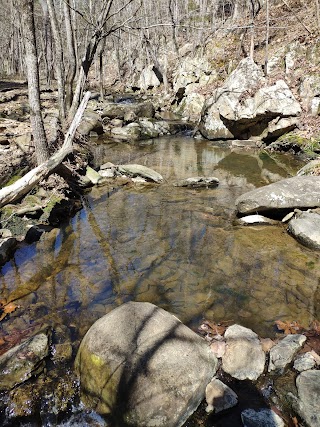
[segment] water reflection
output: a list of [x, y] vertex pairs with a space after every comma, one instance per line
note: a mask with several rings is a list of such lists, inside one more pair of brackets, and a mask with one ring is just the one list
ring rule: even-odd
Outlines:
[[[0, 281], [1, 295], [22, 305], [3, 325], [3, 329], [17, 328], [38, 322], [69, 325], [77, 330], [80, 338], [95, 320], [116, 306], [129, 300], [153, 302], [174, 313], [183, 321], [194, 325], [203, 315], [215, 320], [230, 320], [252, 328], [262, 335], [273, 336], [272, 325], [276, 319], [298, 320], [307, 326], [319, 313], [319, 254], [303, 247], [288, 235], [282, 226], [276, 227], [241, 228], [233, 226], [235, 198], [249, 189], [288, 175], [300, 167], [290, 156], [270, 156], [266, 153], [233, 151], [227, 148], [217, 147], [208, 142], [185, 139], [162, 139], [139, 145], [111, 144], [99, 147], [97, 162], [138, 163], [154, 168], [165, 177], [165, 184], [158, 186], [127, 187], [108, 193], [106, 188], [96, 188], [87, 196], [85, 207], [63, 228], [46, 235], [40, 242], [18, 250], [14, 258], [3, 267]], [[172, 187], [172, 180], [197, 175], [216, 176], [222, 181], [218, 188], [200, 191]]]

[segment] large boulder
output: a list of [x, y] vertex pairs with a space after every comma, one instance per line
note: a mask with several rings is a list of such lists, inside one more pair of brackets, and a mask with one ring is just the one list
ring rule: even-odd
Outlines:
[[[229, 132], [237, 138], [259, 137], [265, 139], [277, 137], [294, 128], [297, 122], [296, 118], [301, 112], [301, 108], [286, 83], [282, 80], [277, 81], [274, 85], [268, 86], [263, 74], [262, 69], [249, 58], [245, 58], [230, 75], [222, 87], [218, 88], [211, 99], [207, 102], [203, 112], [200, 130], [203, 135], [210, 139], [230, 138]], [[220, 133], [224, 126], [224, 132]]]
[[271, 211], [277, 209], [313, 208], [316, 207], [320, 207], [320, 176], [300, 176], [279, 181], [257, 189], [253, 190], [242, 195], [236, 200], [237, 211], [242, 214]]
[[204, 397], [206, 387], [217, 370], [217, 360], [204, 340], [184, 325], [174, 316], [150, 303], [130, 302], [117, 308], [96, 322], [87, 333], [82, 342], [76, 358], [76, 367], [79, 373], [82, 399], [85, 404], [103, 414], [109, 414], [117, 419], [118, 424], [143, 427], [160, 426], [172, 427], [181, 426], [194, 411]]

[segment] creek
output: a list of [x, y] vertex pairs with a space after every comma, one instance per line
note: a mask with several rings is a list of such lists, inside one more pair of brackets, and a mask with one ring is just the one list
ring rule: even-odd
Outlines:
[[[67, 330], [66, 335], [71, 342], [74, 356], [81, 339], [90, 326], [99, 318], [117, 306], [130, 300], [151, 302], [173, 313], [192, 328], [196, 328], [204, 317], [215, 322], [227, 321], [249, 327], [262, 337], [275, 337], [274, 320], [295, 320], [307, 327], [319, 315], [320, 297], [318, 264], [319, 254], [302, 246], [286, 233], [286, 225], [270, 226], [242, 227], [235, 225], [235, 199], [243, 193], [272, 181], [294, 175], [302, 164], [293, 156], [230, 148], [226, 145], [183, 137], [152, 140], [133, 145], [105, 141], [96, 148], [95, 157], [97, 165], [110, 161], [116, 164], [138, 163], [154, 169], [165, 177], [162, 185], [127, 185], [119, 187], [96, 187], [83, 198], [84, 208], [60, 228], [47, 234], [38, 242], [19, 248], [12, 259], [1, 268], [0, 287], [2, 297], [13, 299], [21, 306], [9, 318], [1, 323], [1, 328], [8, 334], [18, 330], [27, 330], [41, 324], [50, 324], [54, 329]], [[174, 180], [193, 176], [216, 176], [221, 182], [217, 188], [200, 190], [173, 187]], [[96, 419], [90, 425], [100, 425]]]

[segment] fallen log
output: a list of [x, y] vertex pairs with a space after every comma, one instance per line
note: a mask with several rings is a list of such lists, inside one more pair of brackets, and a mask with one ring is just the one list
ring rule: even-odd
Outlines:
[[45, 178], [57, 168], [68, 154], [72, 152], [73, 147], [72, 143], [75, 135], [76, 130], [80, 123], [91, 94], [90, 92], [86, 92], [70, 126], [66, 134], [62, 147], [52, 156], [46, 161], [30, 171], [16, 182], [4, 188], [0, 189], [0, 209], [8, 203], [12, 203], [26, 194], [37, 184], [43, 179]]

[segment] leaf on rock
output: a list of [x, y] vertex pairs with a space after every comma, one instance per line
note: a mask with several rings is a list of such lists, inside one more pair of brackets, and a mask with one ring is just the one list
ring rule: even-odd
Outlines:
[[1, 314], [0, 315], [0, 321], [1, 321], [9, 314], [10, 314], [16, 310], [19, 306], [18, 306], [11, 302], [3, 304], [4, 301], [2, 300], [0, 303], [1, 304], [0, 309]]

